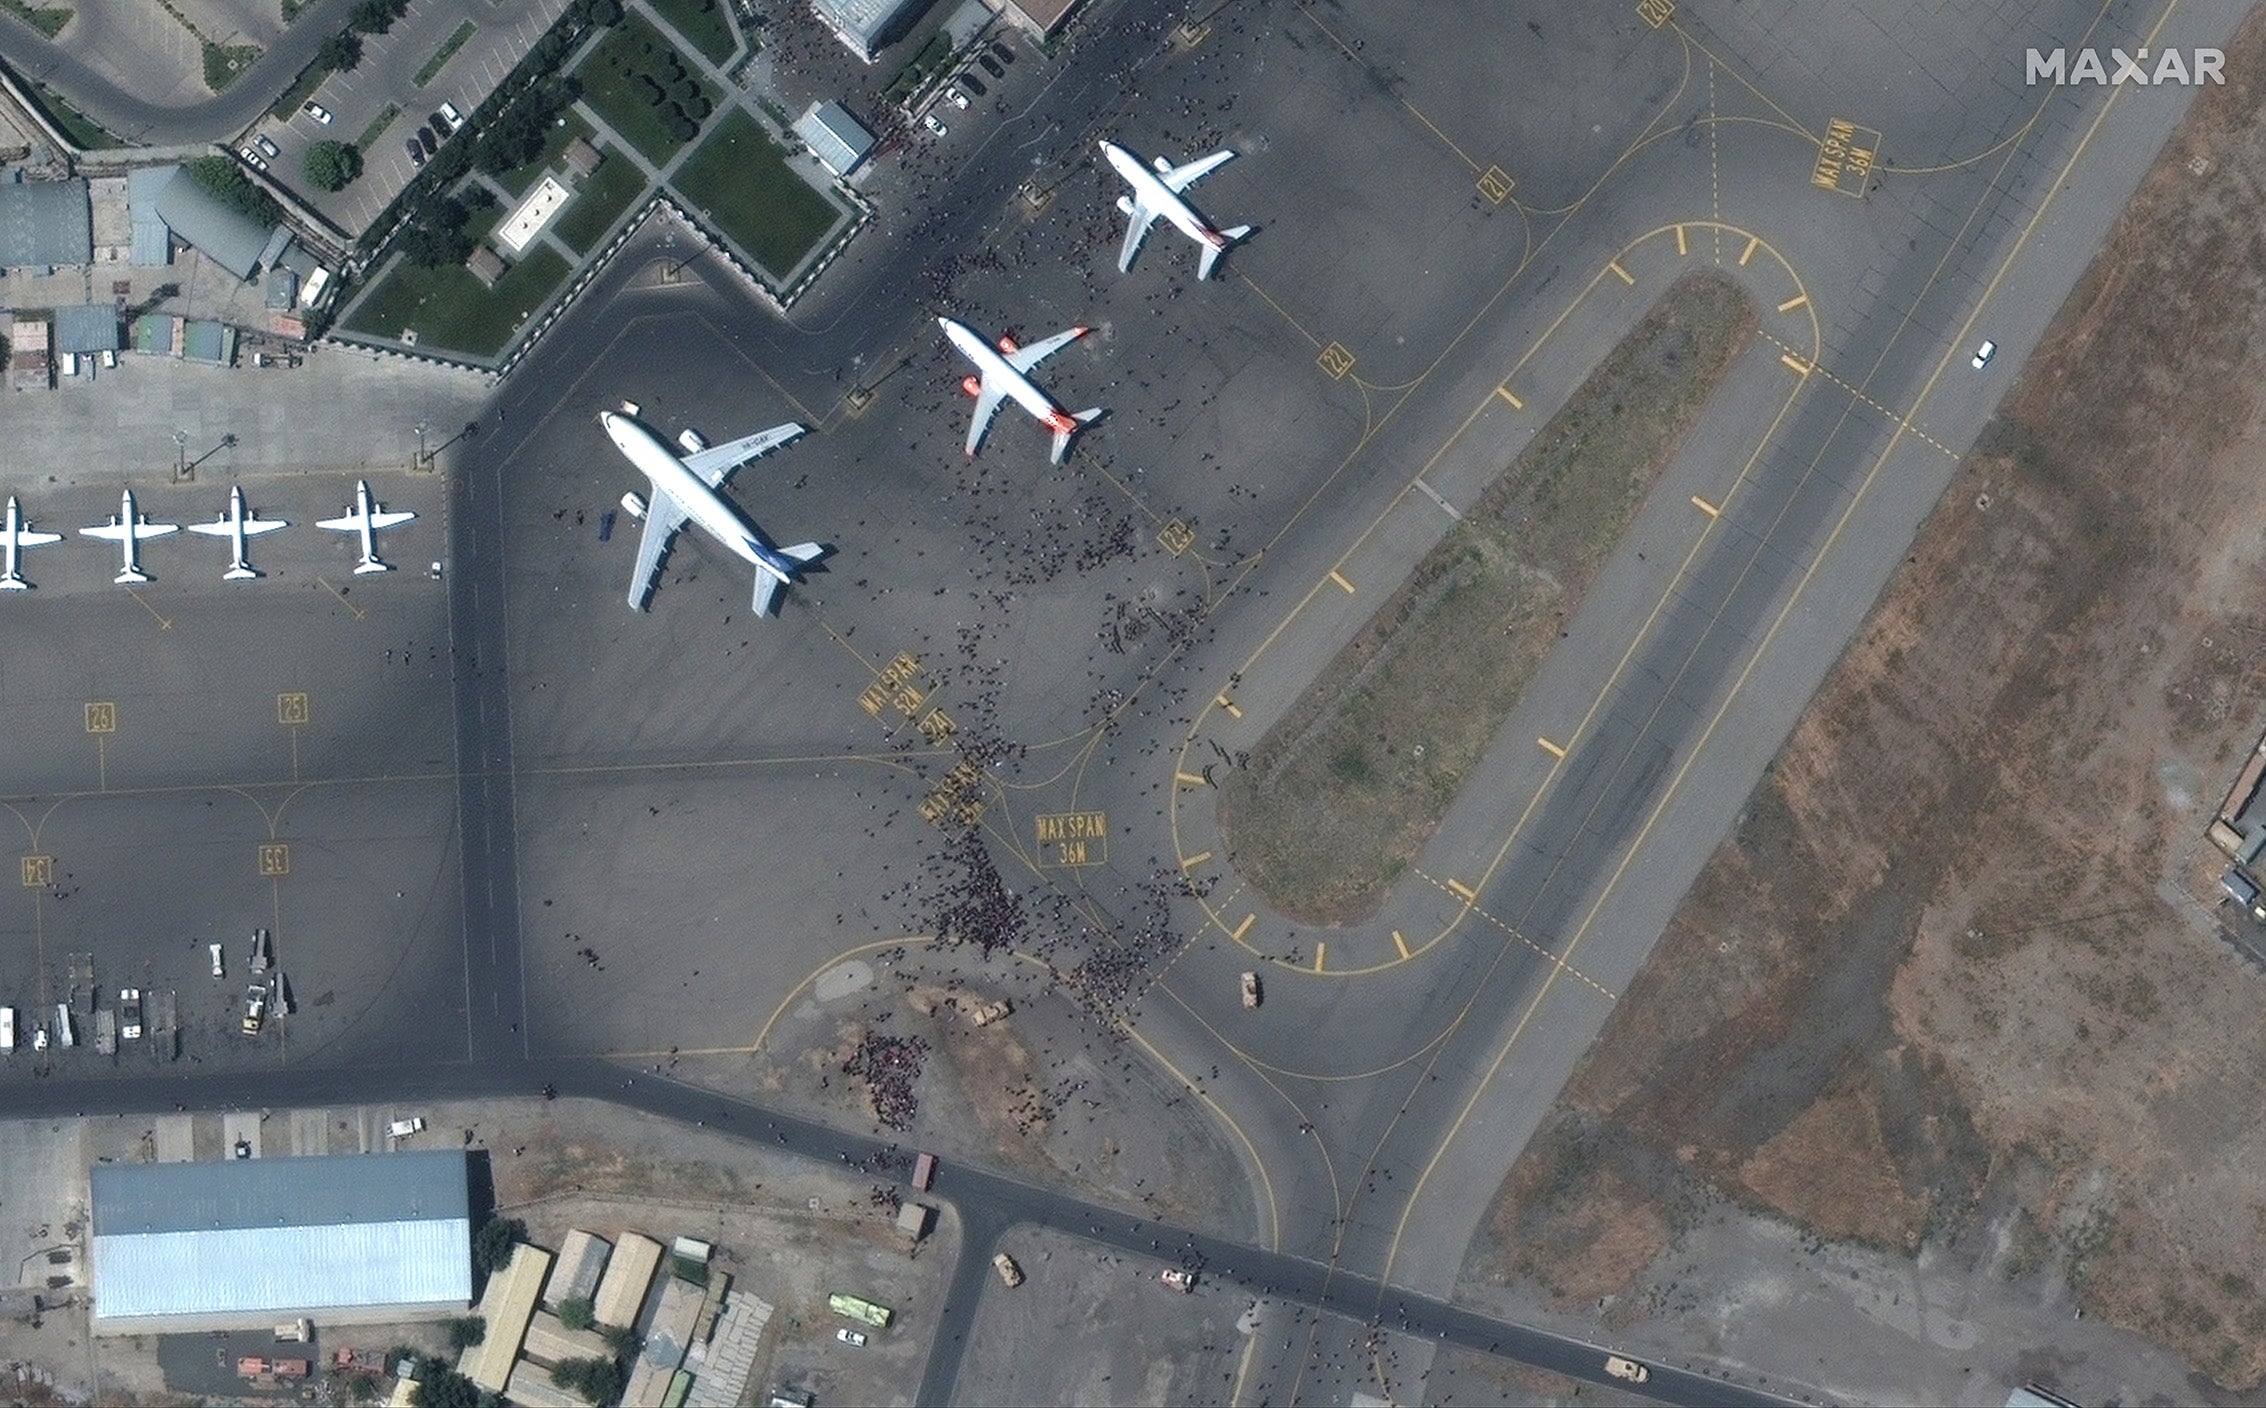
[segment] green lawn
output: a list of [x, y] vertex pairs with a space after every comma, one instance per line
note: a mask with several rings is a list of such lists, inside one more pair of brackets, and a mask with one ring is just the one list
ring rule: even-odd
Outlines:
[[223, 92], [240, 76], [254, 65], [265, 51], [260, 46], [252, 44], [225, 45], [207, 42], [203, 46], [203, 66], [206, 85], [215, 95]]
[[38, 29], [49, 39], [54, 39], [73, 17], [74, 10], [63, 7], [41, 7], [32, 5], [25, 0], [4, 0], [7, 9]]
[[691, 207], [705, 215], [723, 235], [778, 279], [784, 279], [822, 240], [843, 216], [833, 203], [798, 177], [786, 163], [786, 152], [765, 133], [750, 113], [735, 107], [679, 171], [674, 184]]
[[644, 171], [611, 149], [600, 148], [607, 152], [607, 159], [590, 178], [554, 227], [559, 237], [578, 252], [587, 253], [648, 186]]
[[578, 137], [587, 139], [595, 135], [592, 126], [578, 114], [570, 112], [563, 115], [563, 123], [554, 126], [541, 151], [534, 159], [496, 178], [499, 184], [516, 196], [524, 195], [546, 171], [559, 161], [566, 148]]
[[737, 46], [725, 3], [721, 0], [651, 0], [652, 7], [659, 16], [713, 63], [721, 65], [731, 58]]
[[492, 361], [567, 277], [571, 269], [564, 257], [551, 249], [542, 248], [509, 270], [492, 291], [486, 288], [462, 265], [427, 271], [401, 262], [351, 315], [346, 329], [384, 338], [398, 337], [405, 328], [416, 330], [420, 349], [460, 353]]
[[720, 94], [704, 80], [694, 76], [679, 52], [648, 22], [634, 13], [628, 15], [576, 72], [583, 86], [583, 101], [632, 146], [657, 165], [669, 160], [688, 140], [683, 124], [696, 128], [713, 112]]
[[400, 105], [389, 102], [361, 133], [355, 145], [367, 153], [384, 131], [401, 113]]
[[478, 27], [473, 21], [463, 21], [453, 34], [417, 72], [413, 78], [413, 83], [421, 88], [431, 81], [461, 47], [473, 37]]
[[304, 103], [310, 99], [330, 73], [319, 61], [311, 61], [279, 99], [269, 109], [272, 116], [280, 120], [290, 120], [299, 113]]

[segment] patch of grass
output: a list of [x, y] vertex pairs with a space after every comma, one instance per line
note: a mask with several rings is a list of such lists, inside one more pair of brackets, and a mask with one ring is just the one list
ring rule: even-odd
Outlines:
[[296, 116], [329, 74], [329, 70], [318, 60], [309, 64], [270, 108], [270, 115], [279, 120], [289, 120]]
[[721, 65], [731, 58], [738, 45], [724, 0], [651, 0], [651, 6], [660, 18], [713, 63]]
[[216, 94], [223, 92], [239, 77], [253, 66], [264, 53], [264, 49], [254, 44], [220, 44], [205, 40], [202, 45], [204, 81], [209, 90]]
[[594, 130], [587, 120], [575, 113], [564, 114], [563, 124], [554, 125], [541, 151], [534, 159], [495, 178], [498, 183], [514, 195], [524, 195], [544, 173], [558, 163], [567, 147], [578, 137], [586, 139], [594, 137]]
[[950, 59], [952, 51], [949, 31], [938, 30], [925, 45], [890, 78], [883, 91], [884, 100], [900, 104]]
[[355, 145], [368, 152], [385, 130], [400, 114], [401, 109], [398, 103], [388, 103], [362, 132]]
[[112, 134], [79, 111], [59, 94], [44, 84], [34, 80], [28, 85], [34, 100], [71, 144], [83, 150], [113, 149], [131, 145]]
[[579, 253], [588, 253], [647, 187], [646, 173], [625, 158], [612, 153], [588, 179], [570, 207], [561, 215], [553, 231]]
[[641, 16], [630, 14], [577, 70], [586, 104], [631, 145], [657, 165], [667, 161], [696, 136], [719, 100], [717, 89], [692, 73], [675, 47]]
[[678, 171], [675, 184], [688, 203], [712, 221], [717, 230], [766, 270], [784, 279], [843, 217], [833, 203], [798, 177], [786, 163], [786, 152], [766, 134], [750, 113], [735, 108]]
[[1305, 922], [1348, 922], [1372, 913], [1399, 872], [1427, 843], [1525, 689], [1528, 679], [1747, 339], [1754, 315], [1739, 287], [1705, 272], [1681, 279], [1595, 370], [1561, 410], [1427, 556], [1220, 789], [1220, 824], [1238, 871], [1282, 912]]
[[413, 78], [414, 85], [420, 88], [427, 85], [440, 71], [460, 48], [472, 38], [479, 27], [472, 20], [463, 21], [452, 35], [416, 73]]
[[34, 6], [25, 0], [1, 0], [6, 9], [37, 29], [49, 39], [54, 39], [75, 15], [71, 8]]
[[459, 353], [483, 360], [494, 360], [566, 279], [571, 270], [564, 256], [549, 248], [539, 248], [487, 289], [463, 265], [427, 270], [398, 261], [393, 270], [351, 314], [345, 328], [376, 337], [396, 338], [407, 328], [417, 332], [419, 349]]

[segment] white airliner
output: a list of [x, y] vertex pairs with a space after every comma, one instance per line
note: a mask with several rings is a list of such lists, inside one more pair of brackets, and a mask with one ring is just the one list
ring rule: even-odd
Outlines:
[[286, 528], [288, 520], [261, 520], [255, 512], [248, 512], [240, 486], [232, 486], [229, 511], [212, 522], [188, 525], [191, 532], [211, 536], [226, 536], [231, 540], [232, 560], [223, 580], [238, 581], [255, 579], [264, 575], [248, 565], [246, 538]]
[[1151, 225], [1160, 215], [1202, 247], [1198, 278], [1208, 280], [1222, 252], [1251, 233], [1250, 225], [1221, 231], [1201, 218], [1180, 194], [1194, 182], [1234, 157], [1234, 151], [1224, 149], [1200, 160], [1177, 168], [1161, 157], [1155, 160], [1153, 172], [1127, 149], [1106, 140], [1099, 145], [1110, 165], [1132, 186], [1132, 195], [1118, 198], [1116, 207], [1130, 218], [1119, 264], [1120, 273], [1129, 270]]
[[741, 464], [805, 434], [805, 426], [789, 423], [710, 448], [689, 430], [681, 441], [688, 453], [678, 455], [638, 418], [635, 405], [624, 403], [624, 410], [602, 412], [597, 419], [620, 452], [651, 482], [651, 500], [629, 492], [621, 501], [625, 510], [645, 524], [627, 600], [633, 610], [643, 611], [651, 599], [664, 558], [676, 533], [688, 518], [730, 550], [756, 567], [751, 606], [759, 616], [774, 616], [781, 588], [802, 581], [801, 567], [825, 557], [828, 549], [814, 541], [778, 548], [719, 489]]
[[20, 553], [23, 548], [50, 544], [60, 540], [62, 535], [58, 533], [31, 531], [22, 518], [16, 496], [10, 495], [6, 507], [4, 528], [0, 528], [0, 548], [4, 548], [4, 570], [0, 570], [0, 590], [28, 590], [31, 585], [22, 576], [20, 570]]
[[949, 340], [978, 367], [981, 374], [964, 378], [963, 388], [976, 402], [965, 453], [973, 458], [1003, 397], [1012, 399], [1053, 431], [1051, 462], [1062, 464], [1073, 434], [1102, 415], [1101, 407], [1070, 414], [1031, 381], [1027, 373], [1068, 343], [1086, 335], [1091, 329], [1079, 325], [1028, 347], [1019, 347], [1012, 338], [1001, 337], [997, 351], [970, 328], [950, 318], [938, 318]]
[[319, 521], [318, 526], [324, 529], [360, 535], [361, 558], [353, 570], [356, 576], [393, 571], [393, 567], [376, 556], [376, 531], [413, 520], [417, 515], [410, 511], [386, 511], [374, 499], [365, 480], [358, 480], [355, 502], [343, 517]]
[[121, 542], [122, 569], [113, 579], [118, 584], [146, 583], [153, 579], [139, 565], [139, 544], [142, 540], [169, 535], [179, 530], [179, 524], [152, 523], [146, 514], [138, 513], [133, 492], [128, 488], [122, 491], [120, 513], [107, 524], [79, 530], [86, 536]]

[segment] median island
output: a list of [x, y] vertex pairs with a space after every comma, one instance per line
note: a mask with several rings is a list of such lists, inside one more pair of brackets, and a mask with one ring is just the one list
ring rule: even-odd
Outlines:
[[1436, 829], [1520, 697], [1541, 658], [1751, 335], [1755, 315], [1742, 289], [1720, 274], [1702, 270], [1676, 282], [1331, 663], [1220, 788], [1220, 831], [1236, 871], [1279, 912], [1302, 923], [1343, 924], [1369, 918]]

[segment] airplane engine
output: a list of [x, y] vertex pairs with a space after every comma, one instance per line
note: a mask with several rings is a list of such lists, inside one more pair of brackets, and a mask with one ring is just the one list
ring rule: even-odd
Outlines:
[[981, 378], [971, 375], [963, 378], [961, 386], [965, 394], [972, 398], [981, 396]]
[[1128, 197], [1121, 196], [1116, 199], [1116, 208], [1122, 213], [1130, 216], [1133, 208], [1132, 203]]
[[1018, 345], [1012, 336], [1002, 335], [998, 341], [998, 349], [1004, 354], [1013, 355], [1018, 349]]
[[624, 493], [620, 502], [623, 509], [635, 520], [642, 520], [647, 510], [646, 499], [634, 492]]

